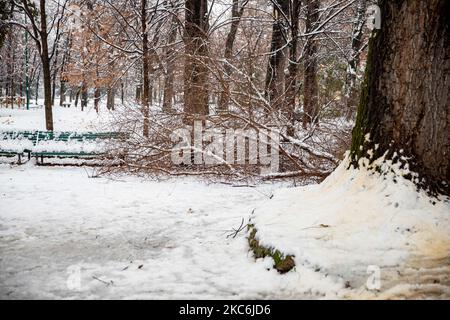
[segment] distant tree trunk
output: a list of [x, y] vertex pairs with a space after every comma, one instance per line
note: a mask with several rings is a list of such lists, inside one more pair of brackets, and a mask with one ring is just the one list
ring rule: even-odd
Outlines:
[[[65, 68], [67, 61], [70, 57], [71, 35], [70, 33], [66, 39], [66, 40], [63, 52], [65, 52], [63, 54], [60, 71], [60, 107], [64, 103], [66, 98], [67, 80], [65, 73]], [[72, 97], [72, 93], [71, 93], [69, 99], [71, 103]]]
[[278, 0], [274, 2], [273, 9], [274, 21], [272, 27], [272, 36], [269, 61], [267, 68], [265, 84], [265, 95], [269, 102], [272, 110], [277, 110], [282, 108], [283, 102], [285, 78], [284, 74], [285, 62], [285, 49], [283, 48], [286, 44], [285, 24], [287, 25], [286, 17], [289, 17], [289, 0]]
[[166, 71], [164, 77], [164, 87], [163, 104], [162, 108], [163, 112], [171, 113], [172, 109], [172, 104], [174, 93], [174, 75], [176, 51], [174, 49], [173, 45], [176, 40], [177, 32], [177, 23], [175, 15], [172, 19], [171, 28], [168, 41], [170, 45], [167, 48], [165, 52], [166, 64]]
[[287, 133], [290, 137], [294, 135], [294, 129], [295, 119], [294, 115], [296, 103], [296, 97], [298, 93], [298, 55], [297, 51], [299, 31], [299, 21], [301, 2], [300, 0], [292, 0], [290, 3], [290, 11], [289, 9], [291, 26], [291, 40], [289, 48], [290, 55], [289, 53], [288, 75], [286, 78], [286, 95], [285, 100], [286, 116], [288, 121], [287, 126]]
[[99, 104], [101, 96], [101, 93], [100, 88], [97, 84], [94, 91], [94, 107], [96, 111], [96, 113], [99, 113]]
[[41, 47], [41, 57], [43, 74], [44, 82], [44, 103], [45, 109], [46, 129], [49, 131], [53, 131], [53, 121], [52, 108], [51, 93], [51, 80], [50, 59], [48, 45], [48, 41], [46, 7], [46, 0], [40, 0], [40, 23], [41, 27], [40, 31]]
[[[246, 2], [239, 8], [239, 0], [233, 0], [232, 9], [232, 20], [230, 30], [227, 36], [225, 47], [224, 59], [230, 63], [233, 56], [233, 49], [239, 24], [244, 11], [245, 6]], [[228, 110], [228, 106], [230, 95], [230, 87], [229, 89], [230, 81], [230, 77], [232, 73], [232, 67], [226, 62], [223, 67], [224, 69], [224, 83], [221, 85], [225, 86], [220, 94], [220, 97], [218, 103], [218, 112], [223, 112]]]
[[114, 110], [115, 108], [115, 89], [110, 87], [107, 91], [107, 109], [110, 110]]
[[158, 82], [158, 104], [161, 105], [163, 101], [164, 95], [164, 77], [159, 77]]
[[419, 179], [415, 179], [412, 175], [407, 176], [421, 187], [450, 194], [450, 164], [449, 160], [450, 144], [449, 138], [450, 126], [450, 77], [450, 2], [446, 0], [412, 1], [383, 1], [379, 3], [381, 10], [381, 28], [370, 40], [365, 79], [353, 134], [351, 153], [354, 165], [358, 166], [358, 160], [363, 157], [373, 160], [385, 155], [389, 159], [402, 162], [408, 162], [409, 169], [419, 174]]
[[75, 97], [75, 107], [79, 106], [78, 105], [79, 98], [81, 91], [81, 87], [77, 88], [77, 89]]
[[39, 69], [36, 80], [36, 84], [35, 101], [36, 105], [38, 105], [39, 91], [40, 78], [41, 74], [41, 70], [39, 67]]
[[149, 98], [150, 94], [149, 75], [149, 55], [148, 44], [147, 21], [147, 0], [141, 0], [141, 22], [142, 40], [143, 54], [142, 52], [143, 66], [143, 89], [142, 102], [143, 124], [143, 136], [148, 138], [149, 132]]
[[15, 91], [15, 87], [14, 76], [11, 76], [10, 81], [10, 97], [11, 109], [14, 109], [14, 101]]
[[15, 86], [14, 76], [15, 74], [15, 47], [13, 43], [12, 30], [10, 32], [10, 38], [9, 43], [10, 41], [9, 50], [9, 58], [11, 59], [10, 66], [9, 78], [10, 88], [10, 99], [11, 109], [15, 108], [14, 107]]
[[65, 101], [66, 97], [65, 96], [66, 87], [66, 83], [65, 81], [61, 79], [60, 84], [60, 101], [59, 105], [62, 106], [62, 105]]
[[83, 83], [81, 89], [81, 111], [84, 111], [84, 108], [86, 108], [88, 103], [88, 90], [86, 84], [87, 83]]
[[149, 72], [150, 70], [149, 77], [149, 94], [148, 98], [149, 106], [153, 105], [154, 93], [154, 85], [153, 74], [152, 67], [149, 66]]
[[207, 33], [209, 28], [208, 17], [208, 7], [207, 0], [185, 0], [186, 9], [185, 14], [185, 31], [184, 35], [185, 49], [184, 89], [184, 103], [185, 121], [188, 123], [191, 115], [206, 115], [209, 113], [207, 81], [208, 77], [208, 69], [206, 65], [208, 53], [208, 37]]
[[69, 87], [69, 93], [70, 91], [69, 95], [69, 99], [71, 103], [72, 101], [73, 99], [74, 101], [74, 94], [76, 94], [75, 90], [74, 92], [74, 87], [72, 86]]
[[[315, 35], [312, 35], [308, 37], [305, 47], [304, 58], [304, 81], [303, 85], [304, 91], [304, 109], [303, 126], [306, 128], [307, 124], [317, 120], [318, 110], [318, 94], [317, 71], [318, 71], [317, 64], [317, 43]], [[307, 0], [306, 33], [313, 32], [317, 25], [319, 18], [319, 0]]]
[[96, 78], [94, 82], [95, 86], [94, 87], [94, 110], [95, 108], [97, 115], [99, 112], [99, 106], [101, 95], [100, 83], [100, 79], [98, 67], [98, 63], [96, 66], [96, 72], [95, 76]]
[[56, 80], [58, 68], [57, 67], [59, 51], [59, 39], [57, 39], [55, 44], [56, 48], [54, 56], [53, 65], [52, 84], [52, 98], [51, 96], [52, 101], [51, 103], [53, 107], [54, 105], [56, 89]]
[[[1, 23], [12, 18], [12, 12], [14, 8], [14, 2], [2, 0], [1, 2], [0, 0], [0, 23]], [[0, 48], [2, 47], [9, 32], [8, 28], [0, 28]], [[1, 89], [0, 93], [2, 93]]]
[[135, 89], [135, 99], [136, 103], [141, 104], [142, 104], [142, 85], [137, 85]]
[[344, 98], [347, 109], [346, 114], [347, 119], [351, 119], [355, 113], [356, 109], [358, 94], [356, 87], [357, 74], [361, 51], [362, 51], [364, 46], [362, 42], [363, 38], [363, 29], [365, 21], [365, 14], [367, 6], [367, 0], [358, 0], [357, 6], [356, 19], [353, 27], [352, 36], [350, 58], [349, 56], [344, 87]]
[[124, 88], [124, 84], [125, 83], [121, 82], [121, 103], [123, 106], [124, 102], [124, 90], [125, 92]]

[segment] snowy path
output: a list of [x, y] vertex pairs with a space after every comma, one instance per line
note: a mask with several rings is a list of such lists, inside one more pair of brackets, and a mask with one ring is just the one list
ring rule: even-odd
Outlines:
[[331, 288], [326, 284], [324, 291], [314, 290], [295, 272], [280, 276], [273, 270], [267, 271], [270, 260], [255, 262], [248, 252], [244, 233], [233, 239], [226, 239], [227, 230], [240, 225], [242, 217], [247, 219], [253, 208], [267, 198], [278, 185], [267, 185], [256, 188], [238, 187], [216, 184], [211, 185], [192, 179], [179, 179], [159, 182], [130, 178], [118, 181], [101, 178], [89, 178], [83, 168], [46, 168], [29, 166], [13, 167], [1, 165], [0, 173], [0, 299], [27, 298], [221, 298], [294, 298], [322, 296]]

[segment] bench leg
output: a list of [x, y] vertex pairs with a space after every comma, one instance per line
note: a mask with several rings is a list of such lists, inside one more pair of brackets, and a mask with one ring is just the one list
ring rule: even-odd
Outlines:
[[20, 166], [21, 162], [21, 156], [22, 155], [18, 154], [18, 163]]

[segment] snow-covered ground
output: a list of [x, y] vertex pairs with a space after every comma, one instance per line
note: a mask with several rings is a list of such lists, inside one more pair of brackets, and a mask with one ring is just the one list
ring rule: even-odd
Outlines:
[[78, 168], [36, 167], [32, 165], [15, 166], [1, 165], [0, 170], [0, 299], [29, 298], [224, 298], [297, 298], [310, 296], [308, 284], [302, 284], [302, 275], [298, 273], [279, 275], [272, 269], [266, 270], [271, 264], [270, 260], [255, 262], [248, 250], [244, 232], [234, 238], [226, 236], [240, 226], [243, 217], [246, 221], [255, 206], [269, 197], [277, 185], [264, 185], [257, 187], [234, 187], [222, 184], [210, 184], [194, 179], [180, 178], [163, 181], [150, 181], [138, 178], [126, 177], [116, 180], [88, 177], [89, 170]]
[[[255, 261], [249, 252], [244, 229], [234, 238], [228, 236], [250, 217], [253, 208], [269, 198], [281, 184], [267, 184], [254, 187], [235, 187], [224, 184], [211, 184], [199, 179], [175, 178], [164, 181], [150, 181], [144, 178], [124, 177], [114, 180], [106, 177], [88, 178], [92, 169], [60, 167], [37, 167], [32, 160], [23, 166], [0, 165], [0, 299], [25, 298], [266, 298], [293, 298], [334, 296], [340, 287], [322, 276], [297, 273], [280, 275], [271, 268], [272, 260]], [[92, 108], [88, 113], [82, 113], [79, 109], [54, 107], [55, 128], [64, 131], [72, 130], [83, 131], [94, 130], [107, 123], [108, 117], [102, 117], [103, 109], [98, 117]], [[22, 110], [0, 109], [0, 130], [45, 129], [43, 110]], [[322, 290], [315, 280], [321, 281]]]
[[[82, 112], [79, 105], [77, 109], [73, 106], [69, 108], [59, 107], [59, 101], [57, 98], [53, 109], [54, 131], [97, 131], [105, 129], [105, 124], [110, 123], [114, 113], [108, 111], [102, 103], [99, 115], [91, 105]], [[0, 129], [4, 131], [9, 130], [45, 130], [45, 112], [43, 107], [35, 108], [35, 104], [31, 104], [31, 110], [20, 109], [0, 108]], [[42, 106], [43, 101], [39, 102]]]
[[[348, 166], [347, 159], [322, 184], [286, 189], [280, 189], [275, 192], [274, 197], [255, 210], [253, 221], [258, 231], [257, 236], [261, 244], [267, 247], [274, 247], [287, 254], [294, 255], [297, 265], [316, 270], [354, 289], [344, 293], [344, 297], [416, 298], [436, 297], [450, 298], [450, 203], [448, 198], [436, 201], [424, 192], [417, 192], [415, 185], [410, 181], [400, 177], [388, 174], [384, 177], [364, 168], [347, 170]], [[397, 167], [388, 163], [391, 168]]]
[[[128, 176], [91, 178], [93, 168], [73, 167], [38, 167], [31, 161], [23, 165], [0, 164], [0, 299], [29, 298], [122, 298], [126, 299], [201, 298], [245, 299], [264, 298], [397, 298], [450, 297], [450, 203], [441, 201], [433, 205], [424, 193], [417, 193], [411, 182], [401, 179], [396, 184], [363, 170], [345, 170], [345, 163], [321, 184], [295, 188], [290, 181], [254, 186], [236, 186], [214, 183], [198, 178], [172, 178], [160, 181]], [[226, 237], [251, 217], [261, 243], [295, 255], [296, 268], [283, 276], [271, 268], [273, 262], [269, 259], [255, 261], [248, 247], [245, 231], [239, 232], [236, 237]], [[55, 131], [98, 131], [107, 129], [113, 115], [102, 108], [98, 116], [92, 108], [83, 113], [78, 109], [54, 107]], [[0, 109], [0, 130], [44, 130], [44, 109], [24, 110]]]

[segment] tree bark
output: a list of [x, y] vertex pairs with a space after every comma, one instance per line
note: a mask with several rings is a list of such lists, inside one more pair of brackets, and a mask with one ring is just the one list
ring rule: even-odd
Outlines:
[[208, 7], [207, 0], [186, 0], [185, 4], [186, 8], [185, 13], [185, 31], [184, 35], [185, 49], [184, 89], [184, 103], [185, 121], [189, 122], [192, 115], [206, 115], [209, 113], [207, 81], [208, 77], [207, 59], [208, 53], [208, 31], [209, 27], [208, 20]]
[[445, 0], [413, 1], [384, 1], [380, 1], [381, 15], [381, 30], [375, 32], [370, 41], [366, 72], [352, 142], [351, 154], [354, 165], [358, 165], [358, 160], [363, 157], [373, 160], [383, 156], [408, 165], [409, 169], [419, 174], [419, 180], [412, 175], [406, 175], [419, 186], [434, 192], [443, 192], [449, 195], [450, 171], [449, 155], [450, 151], [449, 133], [450, 129], [449, 95], [450, 91], [450, 19], [450, 2]]
[[290, 6], [291, 36], [291, 40], [289, 50], [290, 54], [289, 55], [288, 74], [286, 78], [286, 95], [285, 100], [286, 116], [288, 121], [287, 128], [287, 133], [290, 137], [294, 135], [294, 129], [295, 119], [294, 114], [296, 103], [296, 97], [298, 93], [298, 55], [297, 51], [299, 31], [299, 21], [301, 2], [300, 0], [290, 0]]
[[40, 0], [40, 21], [41, 27], [40, 31], [41, 47], [41, 57], [43, 74], [44, 86], [44, 103], [45, 111], [46, 129], [49, 131], [53, 131], [53, 117], [52, 113], [51, 88], [51, 77], [50, 62], [48, 44], [47, 24], [46, 15], [46, 0]]
[[[286, 41], [285, 26], [287, 23], [286, 19], [289, 15], [289, 0], [279, 0], [274, 1], [273, 8], [274, 21], [272, 27], [272, 37], [271, 42], [270, 55], [267, 68], [265, 86], [265, 95], [270, 104], [272, 110], [277, 110], [283, 107], [283, 100], [285, 79], [284, 75], [285, 61], [285, 51], [283, 47], [286, 45]], [[268, 113], [270, 110], [266, 110]]]
[[[310, 123], [317, 120], [318, 110], [318, 95], [317, 72], [317, 43], [315, 35], [312, 35], [308, 37], [304, 53], [304, 81], [303, 85], [304, 91], [304, 109], [303, 126], [305, 127]], [[306, 32], [307, 34], [313, 32], [317, 25], [319, 18], [319, 0], [307, 0]]]

